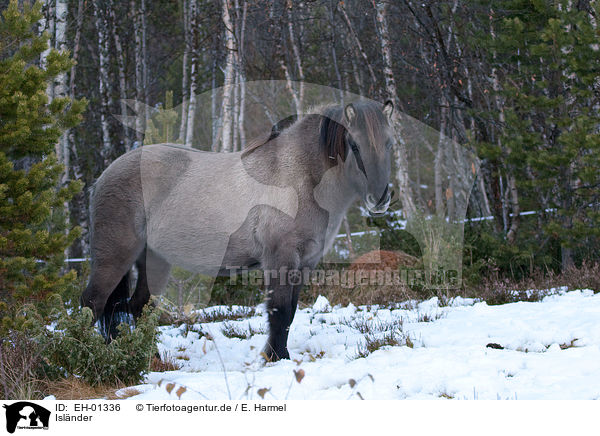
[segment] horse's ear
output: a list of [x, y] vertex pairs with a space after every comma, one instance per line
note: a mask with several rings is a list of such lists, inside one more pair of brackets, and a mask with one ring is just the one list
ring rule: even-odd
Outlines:
[[356, 110], [352, 104], [351, 102], [350, 104], [346, 105], [345, 109], [344, 110], [345, 120], [348, 126], [352, 125], [356, 117]]
[[383, 109], [383, 111], [384, 115], [389, 119], [387, 120], [391, 120], [392, 115], [394, 107], [392, 100], [387, 100], [384, 104]]

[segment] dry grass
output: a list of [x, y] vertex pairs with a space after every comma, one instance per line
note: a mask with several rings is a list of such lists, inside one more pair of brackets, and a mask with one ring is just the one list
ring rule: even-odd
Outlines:
[[584, 262], [582, 266], [579, 268], [574, 267], [562, 273], [558, 279], [571, 289], [591, 289], [596, 293], [600, 292], [600, 263], [592, 263]]
[[340, 320], [340, 324], [346, 325], [351, 328], [356, 330], [363, 334], [370, 334], [384, 332], [402, 331], [403, 323], [403, 319], [395, 319], [391, 321], [383, 321], [375, 319], [370, 320], [361, 317], [359, 318], [353, 318], [349, 320]]
[[250, 323], [246, 325], [235, 324], [230, 322], [223, 322], [221, 331], [223, 335], [229, 338], [238, 338], [244, 340], [249, 339], [253, 336], [259, 334], [266, 334], [267, 332], [264, 328], [254, 329]]
[[92, 386], [78, 378], [72, 376], [68, 378], [55, 381], [45, 381], [44, 391], [49, 395], [54, 395], [57, 400], [81, 400], [103, 398], [110, 400], [121, 399], [140, 394], [135, 388], [127, 388], [125, 395], [117, 396], [116, 392], [120, 389], [127, 387], [123, 385], [104, 385]]
[[574, 267], [558, 274], [551, 271], [536, 270], [527, 278], [519, 280], [512, 280], [507, 278], [491, 277], [484, 278], [482, 282], [465, 290], [467, 296], [484, 299], [490, 305], [506, 304], [518, 301], [538, 301], [548, 294], [544, 290], [555, 288], [566, 287], [571, 290], [578, 289], [590, 289], [596, 292], [600, 292], [600, 263], [584, 263], [579, 268]]
[[242, 307], [230, 308], [232, 307], [224, 308], [220, 308], [208, 311], [203, 311], [199, 313], [196, 322], [201, 323], [208, 323], [232, 320], [237, 320], [249, 318], [253, 316], [256, 310], [252, 307], [240, 306]]
[[[375, 284], [373, 279], [393, 270], [420, 267], [411, 256], [394, 252], [381, 251], [376, 253], [372, 252], [360, 257], [351, 265], [341, 269], [339, 274], [354, 273], [353, 280], [325, 285], [310, 284], [301, 297], [301, 302], [305, 307], [312, 305], [319, 295], [324, 295], [333, 306], [338, 305], [346, 306], [350, 303], [357, 305], [373, 305], [388, 306], [402, 301], [413, 300], [421, 301], [434, 296], [439, 296], [441, 306], [445, 305], [451, 297], [460, 296], [482, 299], [491, 305], [505, 304], [520, 301], [538, 301], [547, 294], [548, 289], [566, 287], [571, 290], [578, 289], [589, 289], [600, 293], [600, 263], [585, 262], [579, 267], [574, 267], [558, 274], [548, 270], [535, 270], [527, 278], [516, 280], [495, 275], [483, 277], [479, 283], [463, 284], [463, 289], [438, 290], [430, 290], [409, 286], [405, 283]], [[357, 273], [367, 278], [372, 284], [362, 285], [357, 283]], [[370, 258], [375, 255], [379, 256], [379, 262], [373, 262], [378, 258]]]
[[[307, 291], [303, 296], [303, 302], [307, 304], [314, 302], [319, 295], [325, 296], [332, 305], [340, 305], [345, 306], [351, 303], [358, 305], [387, 305], [413, 299], [421, 300], [435, 295], [416, 287], [410, 287], [405, 281], [407, 271], [423, 268], [421, 260], [399, 251], [374, 250], [355, 259], [353, 263], [339, 270], [340, 278], [338, 283], [319, 284], [311, 283]], [[327, 266], [323, 265], [324, 269], [327, 270]]]
[[423, 295], [420, 292], [412, 290], [408, 285], [401, 283], [380, 285], [376, 284], [345, 286], [335, 284], [328, 286], [311, 284], [303, 296], [303, 302], [307, 305], [314, 303], [319, 295], [324, 296], [333, 306], [338, 305], [346, 306], [350, 303], [357, 305], [387, 305], [412, 299], [423, 299]]
[[53, 380], [36, 376], [39, 372], [42, 363], [39, 350], [31, 339], [16, 333], [6, 338], [0, 345], [0, 390], [1, 398], [6, 399], [31, 400], [39, 400], [49, 395], [53, 395], [59, 400], [77, 400], [103, 398], [111, 400], [139, 394], [133, 387], [118, 396], [115, 392], [127, 386], [122, 383], [92, 386], [80, 378], [73, 376], [63, 379]]
[[408, 337], [401, 331], [391, 331], [381, 334], [366, 334], [364, 337], [366, 340], [358, 345], [356, 354], [352, 357], [355, 359], [367, 357], [370, 354], [386, 346], [397, 346], [408, 345], [407, 341]]
[[414, 268], [419, 267], [421, 263], [419, 259], [406, 253], [399, 251], [374, 250], [356, 258], [350, 267], [350, 270], [357, 271], [385, 270], [386, 268], [393, 269], [398, 269], [399, 267]]
[[433, 322], [440, 319], [444, 317], [444, 313], [440, 312], [438, 313], [433, 313], [435, 314], [427, 313], [418, 313], [417, 323], [418, 322]]
[[579, 346], [575, 343], [580, 339], [578, 338], [574, 338], [568, 343], [564, 343], [559, 345], [559, 346], [561, 350], [565, 350], [571, 348], [577, 347]]
[[141, 393], [138, 389], [131, 387], [121, 390], [118, 396], [119, 399], [125, 399], [133, 396], [138, 395]]
[[0, 398], [7, 399], [39, 399], [43, 397], [43, 381], [37, 377], [36, 372], [41, 364], [40, 350], [38, 344], [21, 333], [14, 332], [7, 337], [0, 341]]
[[150, 367], [150, 371], [157, 372], [173, 371], [180, 369], [180, 367], [173, 357], [168, 353], [159, 357], [158, 356], [154, 356], [151, 362]]
[[230, 307], [224, 308], [220, 308], [208, 311], [192, 311], [188, 313], [183, 313], [166, 311], [162, 311], [159, 320], [159, 325], [176, 325], [185, 324], [189, 330], [193, 330], [194, 325], [201, 323], [210, 323], [231, 320], [236, 320], [245, 319], [253, 316], [256, 310], [252, 307], [241, 306], [234, 308]]
[[359, 319], [354, 319], [350, 320], [344, 320], [340, 322], [362, 333], [365, 340], [358, 345], [355, 355], [351, 356], [350, 359], [356, 359], [364, 357], [383, 347], [390, 346], [404, 346], [413, 347], [413, 343], [409, 336], [404, 333], [402, 329], [403, 323], [401, 319], [394, 320], [387, 322]]

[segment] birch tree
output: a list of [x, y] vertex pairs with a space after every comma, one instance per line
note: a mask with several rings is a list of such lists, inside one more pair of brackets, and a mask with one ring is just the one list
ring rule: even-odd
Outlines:
[[197, 0], [188, 0], [190, 27], [190, 38], [191, 45], [190, 50], [191, 54], [190, 77], [189, 102], [187, 110], [187, 116], [185, 142], [183, 143], [188, 147], [192, 147], [194, 132], [194, 122], [196, 114], [196, 102], [198, 66], [199, 62], [197, 27]]
[[[69, 78], [69, 95], [72, 101], [76, 96], [76, 84], [77, 62], [78, 61], [81, 47], [80, 43], [83, 23], [84, 9], [84, 0], [78, 0], [78, 3], [76, 17], [76, 26], [75, 35], [73, 43], [72, 57], [73, 61], [70, 71]], [[81, 174], [79, 170], [79, 161], [76, 159], [73, 166], [70, 168], [77, 179], [81, 178]], [[77, 148], [74, 145], [75, 141], [74, 137], [73, 130], [69, 130], [69, 150]]]
[[287, 28], [289, 35], [289, 39], [292, 50], [293, 57], [295, 61], [297, 72], [298, 82], [298, 88], [294, 93], [294, 100], [296, 104], [296, 109], [297, 113], [303, 113], [304, 91], [304, 81], [305, 79], [300, 52], [294, 29], [294, 19], [292, 13], [293, 5], [292, 0], [287, 0], [286, 5]]
[[[68, 8], [68, 4], [67, 0], [56, 0], [56, 5], [55, 10], [56, 14], [55, 23], [55, 37], [54, 46], [59, 52], [67, 52], [66, 35]], [[63, 164], [65, 168], [61, 180], [61, 184], [65, 184], [68, 180], [69, 168], [69, 158], [68, 133], [66, 130], [61, 136], [56, 146], [56, 154], [59, 162]], [[59, 98], [63, 99], [67, 97], [68, 93], [67, 82], [67, 74], [64, 70], [54, 80], [53, 98]]]
[[[507, 185], [506, 197], [508, 197], [508, 201], [503, 197], [503, 204], [509, 203], [512, 211], [512, 216], [510, 219], [510, 226], [506, 231], [506, 235], [507, 239], [511, 244], [515, 242], [520, 220], [519, 216], [520, 212], [519, 199], [515, 176], [511, 166], [507, 165]], [[491, 71], [492, 85], [494, 92], [494, 99], [495, 107], [498, 112], [498, 119], [501, 126], [505, 125], [506, 121], [504, 110], [503, 100], [500, 94], [500, 86], [497, 68], [495, 64], [497, 55], [494, 49], [492, 55], [494, 64]], [[497, 134], [497, 143], [505, 158], [507, 151], [502, 142], [501, 135]], [[493, 41], [496, 37], [492, 20], [494, 13], [492, 9], [490, 16], [490, 35]], [[506, 229], [509, 218], [507, 213], [503, 213], [504, 228]]]
[[190, 0], [183, 0], [183, 18], [184, 40], [184, 44], [182, 64], [182, 94], [181, 117], [178, 139], [179, 142], [186, 144], [186, 129], [188, 112], [189, 98], [189, 61], [191, 41], [191, 33], [189, 4]]
[[376, 13], [376, 26], [383, 62], [383, 72], [385, 84], [385, 92], [387, 97], [391, 99], [394, 103], [393, 119], [396, 131], [396, 135], [398, 144], [394, 149], [394, 154], [396, 166], [396, 176], [402, 208], [405, 218], [410, 218], [415, 214], [416, 208], [409, 178], [407, 145], [402, 137], [400, 112], [404, 109], [397, 95], [397, 89], [392, 66], [392, 53], [386, 15], [387, 3], [382, 1], [371, 0]]
[[99, 65], [98, 89], [100, 97], [100, 119], [102, 135], [102, 145], [101, 154], [105, 167], [110, 164], [113, 147], [111, 141], [108, 118], [110, 111], [111, 101], [109, 89], [110, 85], [109, 72], [109, 55], [108, 24], [105, 15], [106, 12], [101, 0], [94, 0], [93, 5], [94, 9], [95, 25], [97, 33], [97, 42]]
[[[339, 2], [338, 5], [343, 18], [348, 28], [350, 34], [354, 42], [354, 46], [362, 58], [364, 63], [367, 67], [371, 81], [370, 89], [372, 90], [375, 85], [377, 81], [373, 68], [369, 60], [365, 50], [362, 45], [357, 33], [354, 28], [350, 19], [347, 14], [344, 2]], [[359, 82], [358, 75], [355, 71], [355, 79], [357, 82], [362, 84], [362, 81]]]
[[149, 99], [149, 77], [148, 66], [147, 45], [147, 41], [146, 0], [140, 0], [140, 5], [139, 14], [140, 18], [139, 23], [141, 27], [141, 44], [142, 66], [142, 78], [144, 93], [144, 125], [145, 127], [148, 123], [150, 115], [149, 108], [150, 110]]
[[[244, 124], [245, 120], [246, 88], [246, 78], [244, 65], [245, 61], [244, 56], [245, 31], [246, 27], [248, 2], [244, 0], [242, 8], [240, 8], [239, 0], [235, 0], [235, 8], [238, 16], [239, 24], [235, 29], [239, 31], [237, 36], [238, 44], [236, 55], [236, 93], [237, 91], [235, 115], [236, 113], [236, 121], [234, 124], [234, 128], [237, 133], [238, 143], [238, 149], [242, 149], [246, 143], [245, 130]], [[234, 140], [234, 147], [236, 143]]]
[[[114, 5], [112, 0], [108, 0], [111, 31], [115, 47], [119, 82], [119, 104], [122, 118], [125, 120], [128, 114], [126, 99], [127, 101], [127, 87], [125, 57], [118, 30], [118, 22], [115, 13]], [[122, 125], [123, 133], [123, 141], [125, 148], [125, 153], [131, 149], [131, 142], [127, 133], [125, 124]]]
[[[46, 31], [49, 33], [49, 37], [47, 41], [47, 47], [40, 55], [40, 65], [42, 69], [47, 69], [47, 58], [53, 46], [53, 42], [55, 38], [55, 15], [54, 0], [43, 0], [42, 3], [43, 11], [43, 15], [39, 23], [40, 34]], [[53, 81], [49, 81], [47, 84], [46, 94], [49, 101], [52, 101], [54, 89]]]
[[136, 116], [135, 125], [137, 146], [141, 146], [143, 139], [143, 133], [145, 129], [146, 113], [146, 109], [142, 107], [142, 102], [146, 101], [145, 95], [144, 80], [143, 51], [143, 43], [142, 26], [139, 8], [137, 6], [136, 0], [130, 0], [130, 12], [133, 18], [134, 38], [135, 78], [135, 108]]
[[223, 115], [221, 139], [221, 147], [222, 151], [227, 152], [233, 151], [233, 139], [232, 135], [233, 123], [233, 98], [235, 82], [235, 67], [236, 47], [234, 31], [230, 13], [230, 0], [222, 0], [222, 17], [224, 28], [226, 56], [225, 67], [223, 72], [224, 76], [223, 93]]

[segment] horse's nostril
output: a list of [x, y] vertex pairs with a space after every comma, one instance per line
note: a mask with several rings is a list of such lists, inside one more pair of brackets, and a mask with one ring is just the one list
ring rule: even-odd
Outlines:
[[367, 197], [367, 201], [372, 204], [374, 205], [376, 203], [376, 199], [374, 198], [372, 194], [368, 194]]

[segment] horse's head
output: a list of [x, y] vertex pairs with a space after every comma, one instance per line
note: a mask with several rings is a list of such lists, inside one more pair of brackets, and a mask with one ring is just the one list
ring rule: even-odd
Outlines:
[[343, 123], [346, 127], [346, 144], [348, 156], [344, 163], [344, 170], [349, 177], [354, 189], [360, 196], [369, 212], [374, 215], [385, 213], [389, 206], [392, 194], [389, 187], [391, 171], [392, 147], [394, 143], [394, 135], [391, 126], [391, 118], [393, 110], [393, 103], [388, 100], [383, 106], [369, 101], [350, 104], [344, 107]]

